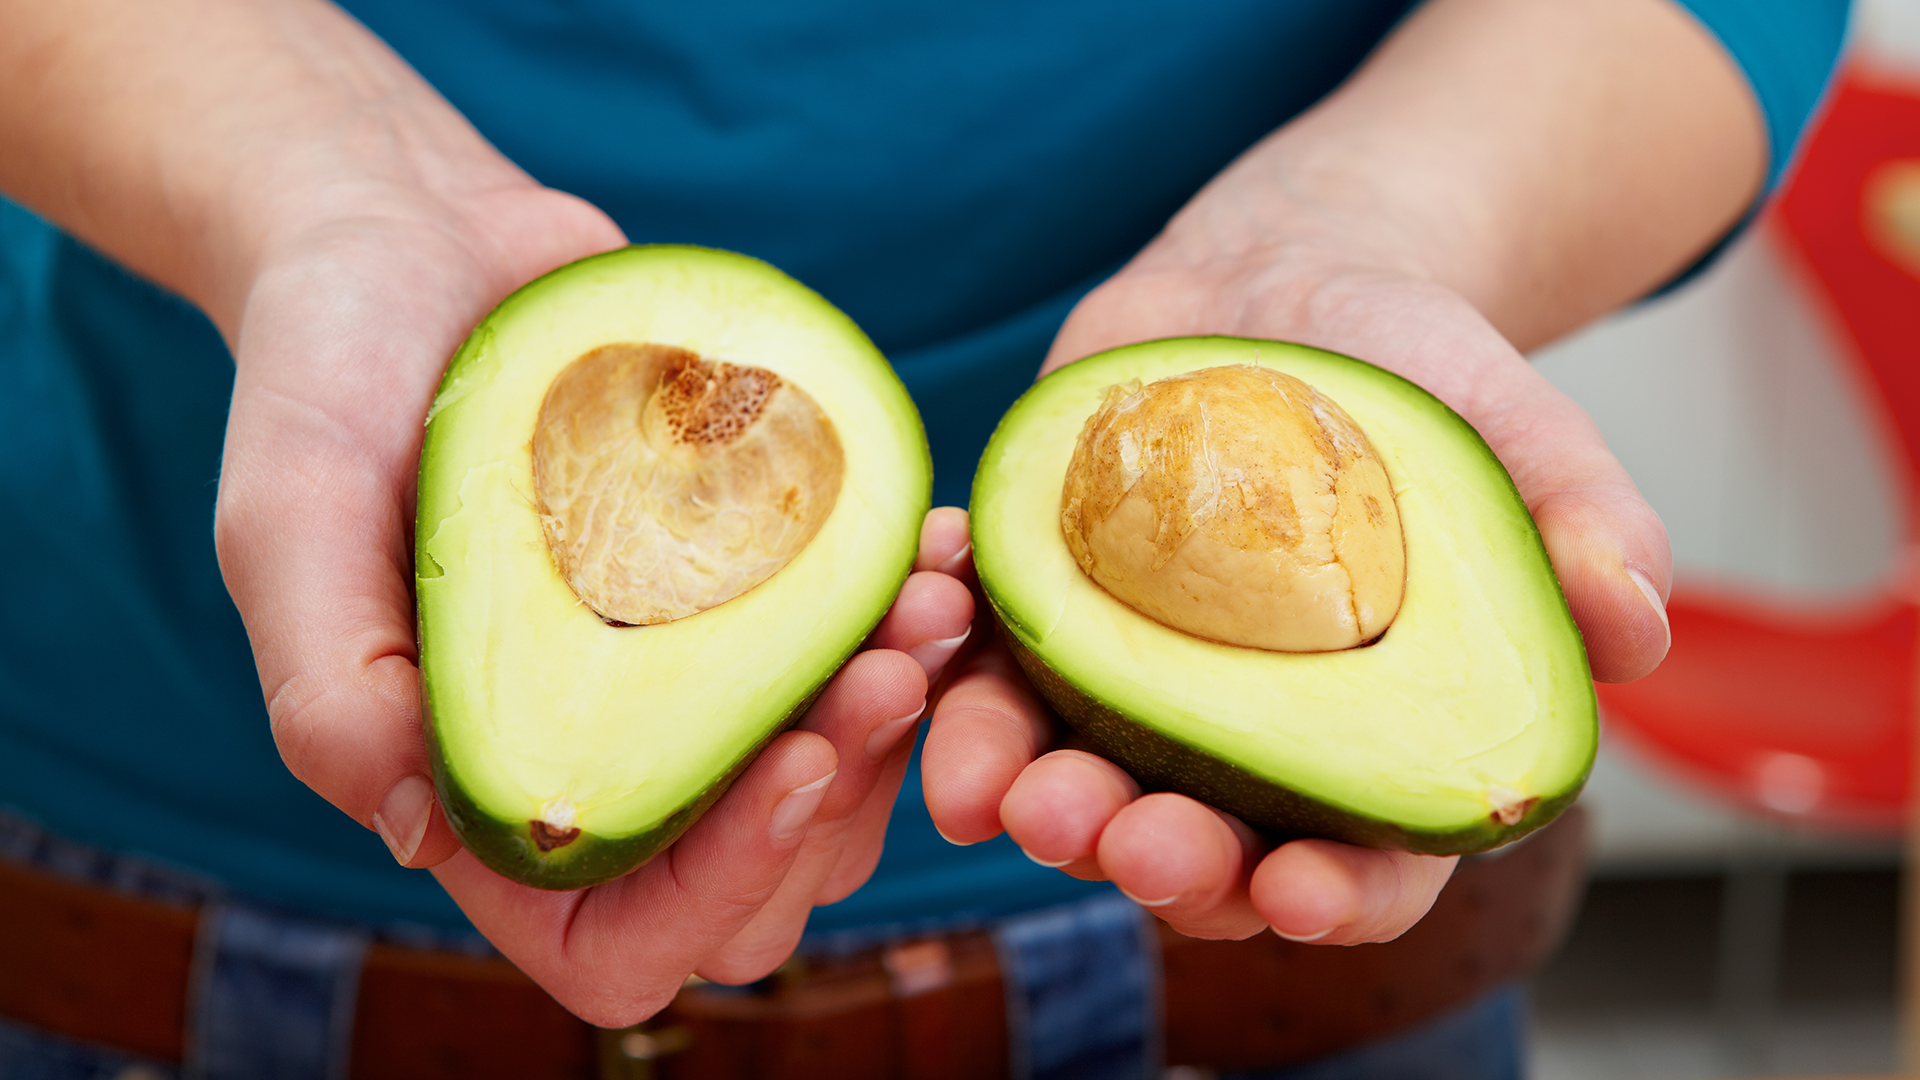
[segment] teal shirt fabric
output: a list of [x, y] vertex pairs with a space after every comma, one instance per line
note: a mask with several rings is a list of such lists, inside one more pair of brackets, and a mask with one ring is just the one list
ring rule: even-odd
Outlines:
[[1794, 156], [1807, 121], [1824, 96], [1835, 59], [1847, 28], [1850, 4], [1838, 0], [1685, 0], [1684, 4], [1738, 62], [1760, 104], [1769, 137], [1768, 191], [1777, 186]]
[[[1071, 304], [1140, 247], [1189, 196], [1232, 157], [1336, 85], [1405, 11], [1407, 0], [1208, 0], [1182, 5], [1100, 0], [897, 6], [854, 0], [794, 4], [732, 0], [658, 11], [609, 0], [368, 0], [347, 6], [402, 54], [493, 142], [540, 180], [592, 200], [639, 242], [689, 242], [744, 251], [781, 266], [854, 316], [890, 357], [924, 412], [935, 455], [937, 502], [963, 505], [975, 460], [994, 422], [1029, 380]], [[0, 204], [0, 735], [0, 808], [80, 842], [188, 868], [255, 898], [375, 923], [462, 927], [463, 919], [428, 875], [395, 867], [380, 841], [292, 779], [276, 757], [242, 626], [220, 583], [209, 530], [232, 362], [204, 317], [10, 204]], [[873, 881], [848, 901], [815, 912], [814, 931], [992, 917], [1077, 896], [1094, 887], [1029, 863], [1006, 840], [956, 849], [934, 834], [911, 773]], [[1741, 60], [1768, 112], [1778, 168], [1825, 81], [1844, 21], [1844, 5], [1830, 0], [1696, 0], [1691, 6]]]

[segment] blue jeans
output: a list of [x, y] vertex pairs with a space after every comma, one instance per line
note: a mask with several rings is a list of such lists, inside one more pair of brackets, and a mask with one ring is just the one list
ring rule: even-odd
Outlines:
[[[1520, 1053], [1523, 998], [1518, 987], [1508, 987], [1456, 1012], [1399, 1035], [1315, 1061], [1274, 1069], [1221, 1075], [1220, 1080], [1517, 1080], [1523, 1074]], [[0, 1078], [7, 1080], [176, 1080], [179, 1074], [173, 1066], [129, 1056], [101, 1047], [69, 1041], [0, 1021]]]
[[1465, 1007], [1404, 1032], [1310, 1062], [1273, 1069], [1223, 1074], [1218, 1080], [1389, 1080], [1406, 1077], [1421, 1080], [1517, 1080], [1524, 1075], [1525, 993], [1518, 985], [1507, 985]]
[[[0, 1080], [340, 1080], [346, 1073], [360, 964], [370, 938], [366, 929], [262, 909], [206, 892], [196, 951], [187, 1065], [180, 1067], [54, 1036], [0, 1019]], [[1015, 1080], [1151, 1080], [1161, 1059], [1159, 951], [1151, 917], [1116, 893], [1106, 893], [1067, 905], [1008, 918], [991, 927], [1008, 989], [1009, 1034]], [[1520, 990], [1510, 986], [1414, 1029], [1311, 1062], [1231, 1075], [1240, 1080], [1519, 1080], [1525, 1011]], [[133, 862], [73, 847], [12, 821], [0, 820], [0, 854], [107, 887], [179, 898], [201, 887]]]

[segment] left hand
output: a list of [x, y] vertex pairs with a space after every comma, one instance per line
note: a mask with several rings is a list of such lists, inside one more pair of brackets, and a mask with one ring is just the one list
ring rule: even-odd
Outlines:
[[[1671, 568], [1664, 530], [1581, 410], [1547, 383], [1467, 300], [1434, 281], [1376, 256], [1364, 224], [1347, 231], [1328, 216], [1298, 225], [1286, 245], [1238, 249], [1204, 242], [1206, 214], [1191, 210], [1128, 267], [1083, 300], [1057, 337], [1045, 369], [1122, 344], [1172, 336], [1219, 334], [1300, 342], [1369, 360], [1425, 386], [1476, 426], [1509, 469], [1538, 524], [1600, 679], [1634, 679], [1657, 664], [1669, 642], [1661, 601]], [[1233, 817], [1175, 793], [1145, 794], [1119, 766], [1079, 749], [1057, 749], [1061, 734], [1006, 652], [977, 630], [985, 647], [965, 662], [936, 708], [924, 759], [926, 802], [943, 834], [960, 843], [989, 839], [1005, 828], [1032, 858], [1084, 879], [1109, 879], [1183, 934], [1212, 938], [1248, 936], [1269, 927], [1290, 938], [1338, 944], [1391, 940], [1425, 915], [1456, 861], [1305, 839], [1273, 847]], [[1196, 203], [1232, 196], [1232, 184]]]
[[[1664, 610], [1672, 563], [1663, 527], [1580, 409], [1535, 374], [1512, 343], [1540, 344], [1652, 289], [1698, 259], [1750, 209], [1765, 172], [1767, 136], [1753, 91], [1723, 46], [1677, 5], [1661, 0], [1429, 0], [1415, 9], [1345, 86], [1247, 151], [1193, 199], [1135, 260], [1081, 302], [1058, 335], [1044, 370], [1123, 344], [1173, 336], [1219, 334], [1299, 342], [1362, 358], [1421, 384], [1475, 426], [1507, 468], [1536, 520], [1599, 680], [1628, 681], [1652, 671], [1670, 642]], [[1269, 849], [1246, 825], [1179, 794], [1146, 795], [1114, 764], [1069, 748], [1003, 649], [986, 647], [959, 667], [935, 710], [923, 760], [925, 800], [939, 829], [956, 842], [984, 841], [1005, 829], [1034, 858], [1080, 877], [1111, 879], [1183, 934], [1242, 938], [1268, 927], [1291, 938], [1341, 944], [1392, 939], [1420, 919], [1448, 878], [1454, 861], [1304, 839]]]

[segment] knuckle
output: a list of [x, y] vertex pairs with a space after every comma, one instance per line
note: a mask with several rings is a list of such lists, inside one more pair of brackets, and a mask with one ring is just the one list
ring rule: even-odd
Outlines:
[[319, 725], [316, 719], [326, 695], [325, 690], [306, 678], [297, 675], [288, 678], [272, 691], [267, 702], [270, 730], [283, 761], [295, 776], [305, 782], [311, 783], [319, 754], [317, 747]]

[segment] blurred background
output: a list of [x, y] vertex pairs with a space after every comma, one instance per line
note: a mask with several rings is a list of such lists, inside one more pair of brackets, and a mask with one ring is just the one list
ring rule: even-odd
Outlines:
[[1584, 800], [1595, 824], [1595, 878], [1567, 946], [1535, 983], [1532, 1070], [1538, 1080], [1881, 1073], [1897, 1068], [1899, 862], [1915, 703], [1914, 447], [1920, 446], [1920, 0], [1861, 0], [1849, 60], [1783, 198], [1708, 271], [1677, 289], [1537, 353], [1536, 365], [1589, 412], [1670, 530], [1675, 556], [1675, 650], [1663, 671], [1640, 685], [1602, 693], [1603, 751]]

